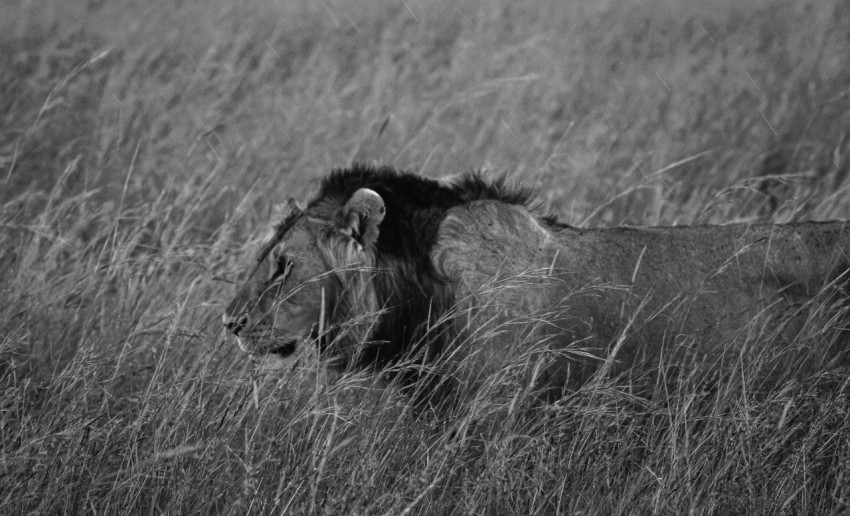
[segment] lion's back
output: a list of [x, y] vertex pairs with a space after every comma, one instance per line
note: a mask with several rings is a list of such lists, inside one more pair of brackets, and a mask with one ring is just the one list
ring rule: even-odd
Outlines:
[[817, 294], [829, 281], [846, 270], [850, 239], [842, 223], [821, 224], [700, 226], [688, 227], [578, 229], [546, 222], [523, 207], [495, 201], [477, 201], [451, 210], [442, 223], [432, 257], [436, 269], [453, 282], [457, 314], [478, 369], [493, 371], [520, 353], [537, 348], [581, 356], [608, 357], [619, 341], [617, 360], [627, 364], [638, 356], [651, 356], [668, 347], [700, 353], [720, 352], [732, 341], [746, 337], [747, 324], [781, 328], [785, 334], [776, 336], [780, 341], [793, 338], [806, 318], [793, 308]]

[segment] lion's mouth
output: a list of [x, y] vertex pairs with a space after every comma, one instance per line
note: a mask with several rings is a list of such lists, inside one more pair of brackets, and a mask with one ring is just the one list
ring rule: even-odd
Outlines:
[[291, 355], [296, 351], [297, 347], [297, 339], [293, 339], [286, 342], [282, 345], [271, 349], [265, 352], [264, 354], [272, 354], [277, 355], [281, 357], [287, 357]]
[[261, 350], [255, 350], [251, 355], [253, 363], [259, 366], [261, 370], [268, 371], [279, 371], [294, 363], [294, 355], [298, 347], [298, 340], [294, 339], [283, 342], [283, 344]]
[[298, 349], [298, 339], [289, 339], [280, 345], [267, 347], [263, 349], [256, 346], [257, 345], [252, 346], [241, 337], [237, 337], [237, 343], [242, 351], [256, 357], [271, 355], [275, 355], [282, 358], [292, 355]]

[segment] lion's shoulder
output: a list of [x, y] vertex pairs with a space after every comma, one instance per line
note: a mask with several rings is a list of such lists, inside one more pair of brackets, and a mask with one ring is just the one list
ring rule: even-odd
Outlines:
[[449, 278], [457, 278], [470, 273], [498, 270], [520, 273], [537, 268], [548, 259], [553, 259], [557, 248], [556, 237], [550, 228], [523, 205], [488, 199], [472, 201], [449, 210], [439, 226], [438, 235], [432, 254], [432, 261], [436, 269]]

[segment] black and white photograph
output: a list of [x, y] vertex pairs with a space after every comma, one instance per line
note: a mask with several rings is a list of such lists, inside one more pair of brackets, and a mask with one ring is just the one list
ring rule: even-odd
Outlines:
[[101, 0], [0, 0], [0, 515], [850, 515], [850, 0]]

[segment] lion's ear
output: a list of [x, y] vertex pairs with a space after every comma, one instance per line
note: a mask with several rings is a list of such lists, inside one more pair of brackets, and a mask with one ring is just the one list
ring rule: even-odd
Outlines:
[[355, 192], [342, 208], [340, 214], [340, 228], [345, 234], [349, 235], [365, 246], [374, 245], [378, 238], [379, 232], [378, 228], [384, 218], [386, 212], [385, 203], [379, 194], [369, 188], [361, 188]]

